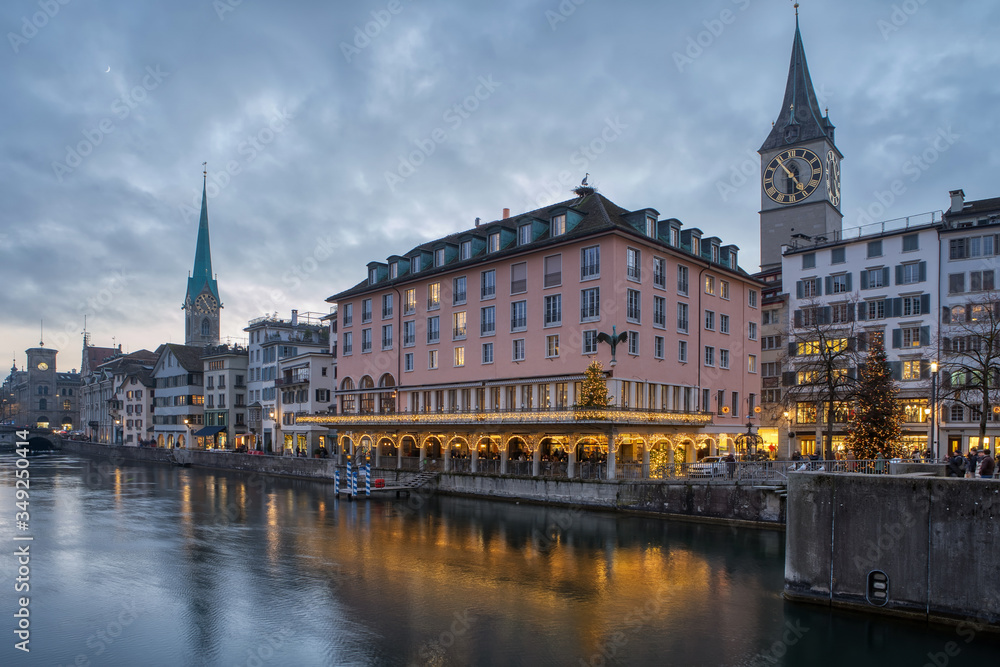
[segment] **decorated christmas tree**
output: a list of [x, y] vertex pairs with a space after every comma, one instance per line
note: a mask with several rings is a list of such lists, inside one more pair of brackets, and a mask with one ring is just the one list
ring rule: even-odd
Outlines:
[[871, 348], [864, 366], [860, 370], [860, 376], [857, 388], [855, 411], [848, 427], [846, 446], [853, 450], [858, 459], [875, 459], [879, 453], [889, 459], [902, 453], [902, 431], [903, 411], [898, 399], [899, 388], [893, 379], [882, 343], [874, 343]]
[[607, 407], [609, 403], [608, 393], [606, 381], [601, 363], [595, 360], [588, 367], [585, 372], [585, 376], [582, 382], [581, 393], [578, 404], [582, 407]]

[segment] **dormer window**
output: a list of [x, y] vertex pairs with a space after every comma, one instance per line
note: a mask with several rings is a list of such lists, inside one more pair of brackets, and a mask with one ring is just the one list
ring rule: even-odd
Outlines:
[[715, 245], [711, 245], [711, 262], [718, 263], [720, 258], [719, 247]]
[[369, 270], [369, 284], [375, 284], [377, 281], [377, 269], [373, 268]]
[[674, 247], [677, 247], [679, 244], [679, 230], [675, 228], [671, 228], [669, 236], [669, 244]]
[[394, 279], [398, 277], [398, 262], [394, 262], [389, 265], [389, 278]]
[[500, 232], [496, 232], [490, 234], [488, 238], [488, 252], [492, 253], [497, 252], [500, 248]]
[[737, 267], [737, 253], [735, 252], [731, 252], [730, 255], [730, 268], [734, 269], [734, 271]]
[[646, 217], [646, 235], [652, 238], [657, 238], [656, 219], [652, 217]]
[[518, 245], [525, 245], [531, 242], [531, 224], [527, 224], [519, 227], [518, 230]]
[[443, 248], [435, 250], [435, 266], [439, 267], [444, 265], [445, 261], [445, 250]]
[[565, 214], [561, 214], [552, 217], [550, 229], [551, 229], [550, 236], [557, 236], [565, 234], [566, 230], [566, 218]]
[[471, 256], [471, 248], [472, 244], [471, 240], [461, 242], [460, 249], [460, 260], [468, 260]]
[[696, 255], [700, 255], [700, 244], [699, 241], [701, 240], [695, 237], [692, 237], [691, 242], [691, 248], [692, 254]]
[[418, 255], [413, 257], [411, 261], [411, 270], [415, 273], [421, 271], [421, 256]]

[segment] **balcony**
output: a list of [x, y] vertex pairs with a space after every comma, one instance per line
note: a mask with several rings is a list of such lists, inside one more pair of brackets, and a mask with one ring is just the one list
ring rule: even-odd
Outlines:
[[297, 422], [329, 425], [356, 426], [437, 424], [498, 426], [523, 424], [574, 425], [584, 424], [599, 425], [707, 425], [712, 423], [713, 414], [705, 412], [650, 410], [610, 407], [601, 408], [566, 407], [551, 409], [516, 409], [485, 411], [450, 411], [413, 413], [409, 412], [372, 414], [370, 409], [361, 414], [324, 415], [318, 414], [303, 416]]
[[289, 386], [299, 384], [307, 384], [310, 380], [310, 373], [296, 373], [294, 374], [287, 374], [281, 378], [276, 378], [274, 382], [276, 387]]

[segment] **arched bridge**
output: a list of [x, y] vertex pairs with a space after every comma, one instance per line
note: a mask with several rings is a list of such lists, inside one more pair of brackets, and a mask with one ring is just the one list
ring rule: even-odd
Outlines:
[[[13, 426], [3, 425], [0, 429], [0, 450], [7, 451], [14, 450], [19, 442], [27, 442], [29, 448], [33, 451], [44, 451], [61, 449], [62, 443], [62, 438], [50, 429], [33, 428], [29, 429], [20, 429]], [[23, 437], [25, 430], [27, 430], [27, 438]]]

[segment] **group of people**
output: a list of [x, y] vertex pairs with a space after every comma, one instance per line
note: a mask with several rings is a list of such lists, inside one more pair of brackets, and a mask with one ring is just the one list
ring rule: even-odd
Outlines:
[[977, 451], [974, 447], [965, 455], [958, 451], [954, 452], [952, 456], [947, 459], [946, 475], [950, 477], [957, 477], [991, 479], [994, 477], [996, 465], [995, 460], [987, 449]]

